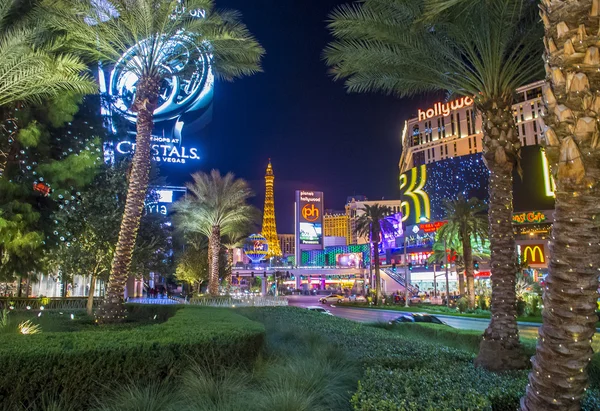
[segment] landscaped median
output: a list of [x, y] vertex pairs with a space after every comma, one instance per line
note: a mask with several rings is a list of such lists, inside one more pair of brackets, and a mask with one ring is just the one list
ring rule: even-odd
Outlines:
[[[335, 345], [353, 361], [358, 362], [365, 371], [359, 381], [358, 390], [353, 394], [351, 403], [354, 411], [435, 411], [458, 410], [512, 411], [519, 408], [519, 399], [524, 393], [527, 382], [527, 370], [498, 374], [473, 367], [473, 349], [480, 337], [471, 331], [454, 330], [441, 326], [422, 326], [418, 324], [400, 324], [389, 330], [291, 307], [275, 309], [243, 309], [242, 313], [273, 328], [292, 327], [296, 330], [307, 330], [326, 337], [331, 344]], [[596, 381], [592, 378], [593, 384], [586, 394], [583, 409], [587, 411], [600, 409], [600, 395]], [[461, 346], [461, 340], [468, 344], [467, 350], [452, 348]], [[591, 372], [596, 372], [592, 363]]]
[[[16, 409], [38, 401], [41, 394], [69, 399], [72, 403], [87, 404], [91, 396], [112, 389], [114, 385], [134, 381], [138, 382], [159, 380], [183, 372], [191, 360], [220, 367], [239, 367], [245, 364], [251, 366], [264, 344], [264, 327], [230, 310], [207, 308], [185, 307], [163, 323], [133, 327], [70, 332], [44, 332], [34, 335], [0, 334], [0, 402], [4, 407], [11, 405]], [[157, 308], [148, 306], [149, 311]]]

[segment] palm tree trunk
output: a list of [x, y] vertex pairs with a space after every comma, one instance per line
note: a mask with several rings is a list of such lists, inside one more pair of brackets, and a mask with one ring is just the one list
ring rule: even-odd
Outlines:
[[94, 272], [91, 276], [90, 285], [87, 302], [86, 306], [87, 314], [91, 316], [93, 314], [94, 292], [95, 292], [96, 278], [97, 277], [95, 273]]
[[489, 224], [490, 236], [492, 296], [491, 308], [492, 316], [490, 323], [484, 333], [479, 352], [474, 364], [490, 370], [499, 371], [527, 367], [527, 359], [520, 344], [516, 318], [516, 248], [512, 224], [513, 207], [512, 202], [512, 173], [519, 154], [520, 146], [515, 128], [511, 104], [507, 101], [491, 101], [482, 107], [484, 141], [484, 160], [489, 170]]
[[378, 305], [380, 301], [381, 297], [381, 286], [380, 265], [378, 247], [379, 242], [377, 241], [373, 241], [374, 251], [373, 255], [375, 268], [376, 288], [376, 305]]
[[465, 271], [467, 282], [467, 293], [469, 300], [469, 308], [474, 308], [475, 304], [474, 277], [474, 269], [473, 256], [471, 244], [471, 239], [469, 233], [462, 233], [461, 238], [463, 250], [463, 258], [465, 265]]
[[600, 153], [598, 141], [600, 105], [598, 93], [600, 86], [597, 69], [600, 64], [597, 31], [599, 14], [597, 2], [590, 0], [574, 1], [553, 1], [551, 8], [546, 1], [540, 8], [546, 31], [545, 37], [547, 70], [551, 85], [543, 91], [548, 113], [545, 117], [547, 152], [556, 180], [556, 205], [550, 245], [551, 256], [544, 294], [543, 324], [540, 329], [533, 365], [525, 395], [520, 402], [524, 411], [578, 410], [588, 382], [587, 367], [592, 354], [591, 341], [595, 332], [598, 273], [600, 269], [600, 229], [597, 216], [600, 199]]
[[141, 77], [137, 85], [134, 107], [137, 112], [137, 125], [136, 146], [133, 158], [124, 213], [114, 257], [106, 295], [103, 303], [97, 313], [97, 321], [104, 323], [123, 321], [127, 312], [124, 307], [124, 290], [128, 275], [147, 192], [151, 160], [151, 135], [153, 127], [153, 113], [157, 103], [159, 84], [158, 78]]
[[220, 227], [216, 225], [212, 227], [211, 237], [210, 235], [209, 240], [210, 268], [209, 283], [209, 293], [213, 296], [217, 296], [219, 293], [219, 265], [220, 243]]

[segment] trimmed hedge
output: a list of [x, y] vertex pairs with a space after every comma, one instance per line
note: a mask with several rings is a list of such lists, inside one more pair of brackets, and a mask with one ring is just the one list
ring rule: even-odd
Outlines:
[[[80, 404], [84, 410], [91, 396], [108, 389], [112, 386], [130, 381], [141, 382], [167, 378], [184, 370], [191, 359], [215, 366], [252, 365], [264, 343], [264, 327], [227, 309], [185, 307], [163, 323], [122, 330], [86, 331], [63, 333], [42, 333], [28, 336], [7, 334], [0, 337], [0, 403], [7, 409], [21, 409], [35, 401], [41, 393], [67, 398], [69, 402]], [[159, 309], [161, 314], [168, 315], [164, 310]], [[135, 315], [147, 315], [139, 312]]]
[[[528, 371], [517, 371], [499, 374], [476, 368], [471, 364], [446, 367], [435, 367], [409, 370], [387, 369], [379, 367], [368, 369], [359, 383], [359, 387], [351, 401], [355, 411], [432, 411], [455, 410], [512, 411], [519, 409], [519, 401], [525, 392]], [[600, 392], [596, 390], [588, 390], [582, 404], [582, 410], [587, 411], [598, 410], [600, 405]]]

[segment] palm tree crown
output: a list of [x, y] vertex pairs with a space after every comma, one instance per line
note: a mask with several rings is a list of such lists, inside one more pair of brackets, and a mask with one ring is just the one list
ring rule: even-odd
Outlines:
[[373, 257], [375, 269], [375, 275], [376, 305], [380, 302], [381, 284], [379, 266], [379, 249], [378, 245], [381, 240], [381, 232], [386, 231], [393, 230], [393, 223], [385, 218], [392, 214], [392, 208], [373, 203], [373, 205], [364, 205], [364, 212], [356, 219], [355, 231], [358, 235], [368, 237], [373, 246]]
[[542, 71], [539, 56], [539, 44], [531, 39], [540, 31], [533, 23], [536, 17], [535, 8], [527, 0], [428, 0], [421, 2], [406, 0], [366, 0], [365, 2], [339, 6], [330, 16], [329, 27], [336, 40], [327, 47], [324, 55], [335, 79], [344, 79], [348, 90], [358, 92], [381, 91], [403, 97], [426, 92], [445, 90], [480, 100], [512, 98], [514, 89], [538, 77]]
[[83, 74], [87, 69], [86, 65], [76, 56], [61, 50], [61, 40], [55, 37], [48, 39], [44, 30], [45, 22], [43, 14], [38, 13], [37, 7], [30, 9], [31, 5], [22, 0], [0, 0], [0, 69], [0, 107], [17, 102], [28, 102], [39, 103], [65, 92], [75, 92], [81, 94], [93, 93], [97, 91], [97, 86], [89, 76]]

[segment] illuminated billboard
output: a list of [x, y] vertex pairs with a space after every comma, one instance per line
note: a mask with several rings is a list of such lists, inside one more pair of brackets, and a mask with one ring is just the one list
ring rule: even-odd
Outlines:
[[322, 224], [304, 222], [300, 222], [300, 233], [299, 240], [301, 245], [320, 245], [322, 241]]
[[[423, 217], [427, 221], [443, 221], [445, 216], [443, 206], [445, 199], [456, 199], [460, 194], [466, 198], [475, 197], [487, 201], [488, 171], [483, 161], [481, 153], [450, 158], [415, 167], [400, 175], [400, 187], [402, 202], [403, 221], [408, 225], [421, 223]], [[516, 213], [532, 210], [550, 210], [554, 208], [554, 194], [546, 158], [542, 149], [538, 146], [528, 146], [521, 149], [521, 165], [523, 172], [523, 178], [518, 174], [516, 168], [513, 177], [513, 206]]]
[[[171, 74], [161, 81], [157, 107], [154, 112], [154, 127], [152, 131], [152, 161], [167, 168], [165, 175], [172, 179], [187, 179], [189, 172], [198, 168], [198, 163], [204, 159], [208, 150], [208, 138], [207, 125], [212, 121], [212, 107], [214, 87], [214, 76], [209, 45], [192, 41], [191, 37], [182, 32], [168, 40], [163, 49], [172, 51], [160, 54], [158, 64]], [[113, 140], [104, 145], [105, 162], [110, 163], [133, 154], [135, 147], [137, 114], [132, 108], [139, 79], [135, 69], [138, 56], [152, 46], [149, 40], [142, 40], [126, 51], [113, 66], [99, 66], [98, 79], [101, 93], [105, 96], [108, 103], [102, 109], [108, 131], [113, 136]], [[205, 12], [201, 10], [186, 10], [192, 18], [204, 18]], [[182, 181], [172, 181], [177, 184]]]
[[343, 253], [336, 255], [336, 267], [345, 268], [361, 268], [363, 260], [362, 257], [362, 253]]
[[323, 204], [323, 193], [316, 191], [307, 191], [297, 190], [295, 193], [295, 225], [296, 253], [297, 261], [300, 261], [301, 250], [306, 250], [323, 249], [323, 213], [324, 209]]
[[168, 216], [174, 203], [181, 198], [185, 196], [186, 192], [186, 188], [184, 187], [160, 186], [162, 187], [150, 187], [145, 205], [145, 212], [148, 214], [157, 214], [165, 216]]

